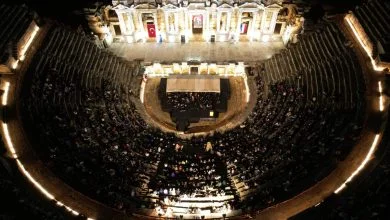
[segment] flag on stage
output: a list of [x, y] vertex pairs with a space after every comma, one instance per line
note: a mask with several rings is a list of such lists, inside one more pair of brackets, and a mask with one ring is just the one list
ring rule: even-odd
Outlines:
[[246, 34], [247, 33], [248, 23], [241, 23], [240, 28], [240, 33], [242, 34]]
[[156, 37], [156, 33], [155, 26], [154, 24], [147, 24], [147, 29], [149, 37], [154, 38], [152, 37]]

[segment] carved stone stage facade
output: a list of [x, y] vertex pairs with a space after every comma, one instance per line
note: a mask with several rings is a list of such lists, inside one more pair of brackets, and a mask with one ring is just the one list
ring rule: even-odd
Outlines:
[[199, 0], [192, 1], [184, 0], [138, 0], [134, 1], [120, 0], [114, 0], [111, 5], [103, 6], [102, 12], [97, 17], [96, 13], [86, 17], [89, 19], [91, 28], [109, 43], [114, 40], [127, 43], [152, 41], [161, 42], [178, 42], [201, 41], [213, 42], [234, 41], [277, 41], [283, 40], [286, 44], [290, 39], [292, 32], [300, 28], [302, 19], [297, 6], [291, 3], [284, 3], [283, 0], [269, 1], [254, 0], [250, 1], [228, 0], [221, 1]]

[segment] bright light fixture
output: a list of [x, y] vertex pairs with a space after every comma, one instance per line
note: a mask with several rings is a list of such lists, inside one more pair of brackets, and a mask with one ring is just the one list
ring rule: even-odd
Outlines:
[[380, 134], [376, 134], [371, 146], [370, 149], [366, 155], [364, 159], [355, 171], [333, 192], [337, 194], [345, 188], [347, 183], [348, 183], [357, 175], [361, 172], [361, 171], [367, 164], [372, 157], [375, 151], [378, 144], [379, 138], [380, 138]]
[[385, 68], [381, 67], [378, 67], [376, 64], [375, 60], [372, 58], [370, 50], [363, 42], [361, 37], [352, 23], [350, 19], [347, 14], [347, 16], [345, 16], [345, 19], [350, 27], [355, 36], [362, 47], [363, 48], [370, 59], [374, 70], [377, 71], [381, 71]]
[[[65, 207], [69, 212], [76, 216], [80, 214], [80, 213], [70, 207], [65, 205], [60, 201], [55, 199], [54, 195], [52, 194], [37, 181], [26, 169], [22, 163], [18, 158], [18, 156], [13, 144], [9, 131], [8, 126], [7, 124], [3, 122], [2, 125], [3, 131], [5, 138], [6, 142], [6, 147], [16, 161], [17, 165], [19, 169], [26, 178], [44, 195], [48, 198], [48, 199], [56, 201], [56, 205]], [[4, 91], [2, 99], [2, 104], [3, 106], [7, 106], [10, 83], [9, 82], [5, 82], [4, 87], [3, 86]], [[95, 220], [92, 218], [88, 218], [88, 220]]]

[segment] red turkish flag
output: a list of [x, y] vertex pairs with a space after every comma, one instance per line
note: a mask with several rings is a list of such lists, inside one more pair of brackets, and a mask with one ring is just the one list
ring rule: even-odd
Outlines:
[[147, 24], [148, 34], [148, 36], [152, 38], [152, 37], [156, 37], [156, 33], [155, 26], [154, 24]]

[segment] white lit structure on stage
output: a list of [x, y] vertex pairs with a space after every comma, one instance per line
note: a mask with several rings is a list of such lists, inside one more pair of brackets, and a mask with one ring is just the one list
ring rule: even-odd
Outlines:
[[154, 63], [150, 65], [145, 66], [144, 79], [141, 85], [140, 95], [140, 99], [143, 104], [144, 100], [144, 93], [145, 85], [147, 78], [152, 77], [168, 77], [171, 75], [197, 75], [201, 77], [204, 76], [229, 77], [235, 76], [239, 77], [243, 77], [245, 85], [246, 97], [246, 102], [249, 102], [250, 98], [250, 92], [248, 82], [248, 78], [246, 72], [246, 68], [248, 65], [244, 64], [244, 62], [231, 63], [227, 64], [205, 63], [195, 64], [190, 64], [186, 62], [179, 63], [163, 64], [158, 63]]
[[236, 41], [282, 41], [286, 43], [290, 37], [292, 32], [298, 30], [302, 22], [301, 16], [298, 12], [296, 5], [290, 3], [286, 3], [282, 0], [254, 0], [250, 1], [230, 0], [217, 1], [203, 0], [137, 0], [133, 1], [121, 0], [113, 0], [112, 5], [102, 6], [100, 13], [92, 13], [95, 9], [85, 9], [90, 26], [92, 30], [103, 38], [109, 43], [113, 40], [130, 43], [135, 42], [145, 42], [149, 41], [162, 42], [178, 42], [201, 41], [211, 42]]
[[205, 75], [228, 76], [246, 76], [245, 69], [246, 66], [243, 62], [224, 64], [208, 63], [192, 64], [185, 62], [180, 63], [164, 64], [154, 63], [150, 65], [145, 66], [145, 70], [144, 74], [145, 74], [149, 77], [167, 77], [172, 74], [191, 75]]

